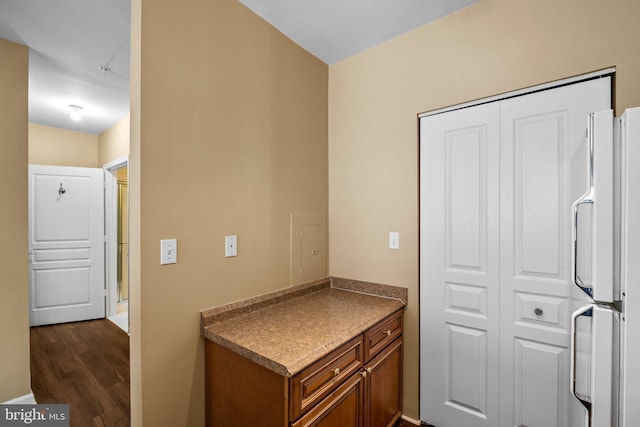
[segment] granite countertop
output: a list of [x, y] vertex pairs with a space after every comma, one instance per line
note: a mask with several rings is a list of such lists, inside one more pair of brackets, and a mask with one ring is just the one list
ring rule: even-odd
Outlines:
[[[368, 288], [366, 283], [331, 279], [292, 288], [201, 312], [201, 335], [283, 376], [292, 377], [307, 366], [404, 306], [406, 301], [406, 289], [372, 284], [369, 288], [378, 295], [363, 293]], [[387, 296], [396, 296], [395, 289], [401, 290], [398, 299]]]

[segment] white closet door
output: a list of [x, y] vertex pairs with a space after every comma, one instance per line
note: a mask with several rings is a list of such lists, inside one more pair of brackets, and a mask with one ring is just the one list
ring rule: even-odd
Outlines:
[[500, 313], [500, 359], [501, 373], [500, 426], [565, 427], [581, 424], [572, 420], [572, 407], [579, 406], [569, 393], [569, 366], [570, 348], [569, 323], [572, 310], [570, 275], [571, 225], [571, 205], [576, 196], [576, 182], [572, 182], [571, 160], [586, 148], [586, 130], [588, 113], [610, 108], [610, 78], [603, 78], [519, 97], [500, 102]]
[[421, 379], [421, 419], [440, 427], [473, 427], [496, 426], [498, 422], [499, 382], [499, 177], [499, 107], [497, 102], [428, 117], [421, 119], [420, 169], [421, 173], [421, 234], [420, 239], [421, 297]]

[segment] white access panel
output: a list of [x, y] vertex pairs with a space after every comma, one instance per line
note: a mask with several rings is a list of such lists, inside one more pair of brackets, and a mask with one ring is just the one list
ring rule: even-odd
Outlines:
[[299, 284], [326, 277], [328, 273], [327, 256], [328, 238], [327, 215], [320, 214], [290, 213], [290, 285]]

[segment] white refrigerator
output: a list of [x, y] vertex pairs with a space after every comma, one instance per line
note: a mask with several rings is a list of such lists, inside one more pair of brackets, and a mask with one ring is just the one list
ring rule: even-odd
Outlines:
[[572, 315], [571, 391], [581, 404], [584, 412], [584, 427], [640, 427], [640, 108], [628, 109], [620, 118], [615, 118], [611, 110], [593, 113], [589, 118], [588, 135], [582, 157], [574, 158], [573, 173], [583, 177], [582, 195], [573, 204], [573, 222], [572, 279], [575, 285], [573, 303], [580, 307]]

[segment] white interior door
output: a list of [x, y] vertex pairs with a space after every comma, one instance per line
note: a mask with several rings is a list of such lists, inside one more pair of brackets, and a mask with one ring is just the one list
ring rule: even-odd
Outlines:
[[421, 293], [421, 346], [420, 355], [421, 379], [421, 419], [439, 427], [480, 427], [497, 425], [499, 398], [499, 108], [496, 102], [421, 119], [421, 179]]
[[[554, 427], [580, 425], [584, 416], [572, 421], [571, 411], [578, 413], [579, 405], [569, 392], [570, 340], [570, 318], [573, 311], [571, 275], [572, 207], [576, 185], [572, 180], [571, 163], [578, 150], [586, 148], [586, 132], [589, 113], [611, 107], [610, 80], [605, 78], [562, 87], [500, 102], [500, 142], [501, 146], [500, 169], [500, 243], [501, 383], [501, 426]], [[587, 182], [582, 178], [578, 184], [585, 191]]]
[[572, 181], [571, 165], [574, 154], [585, 140], [587, 117], [590, 112], [610, 108], [610, 78], [604, 78], [421, 118], [420, 180], [420, 301], [421, 321], [420, 367], [421, 419], [438, 427], [511, 426], [543, 427], [578, 426], [585, 418], [569, 392], [570, 315], [580, 302], [573, 300], [570, 272]]
[[101, 318], [105, 317], [104, 262], [104, 212], [103, 169], [29, 165], [29, 218], [30, 322], [32, 326]]

